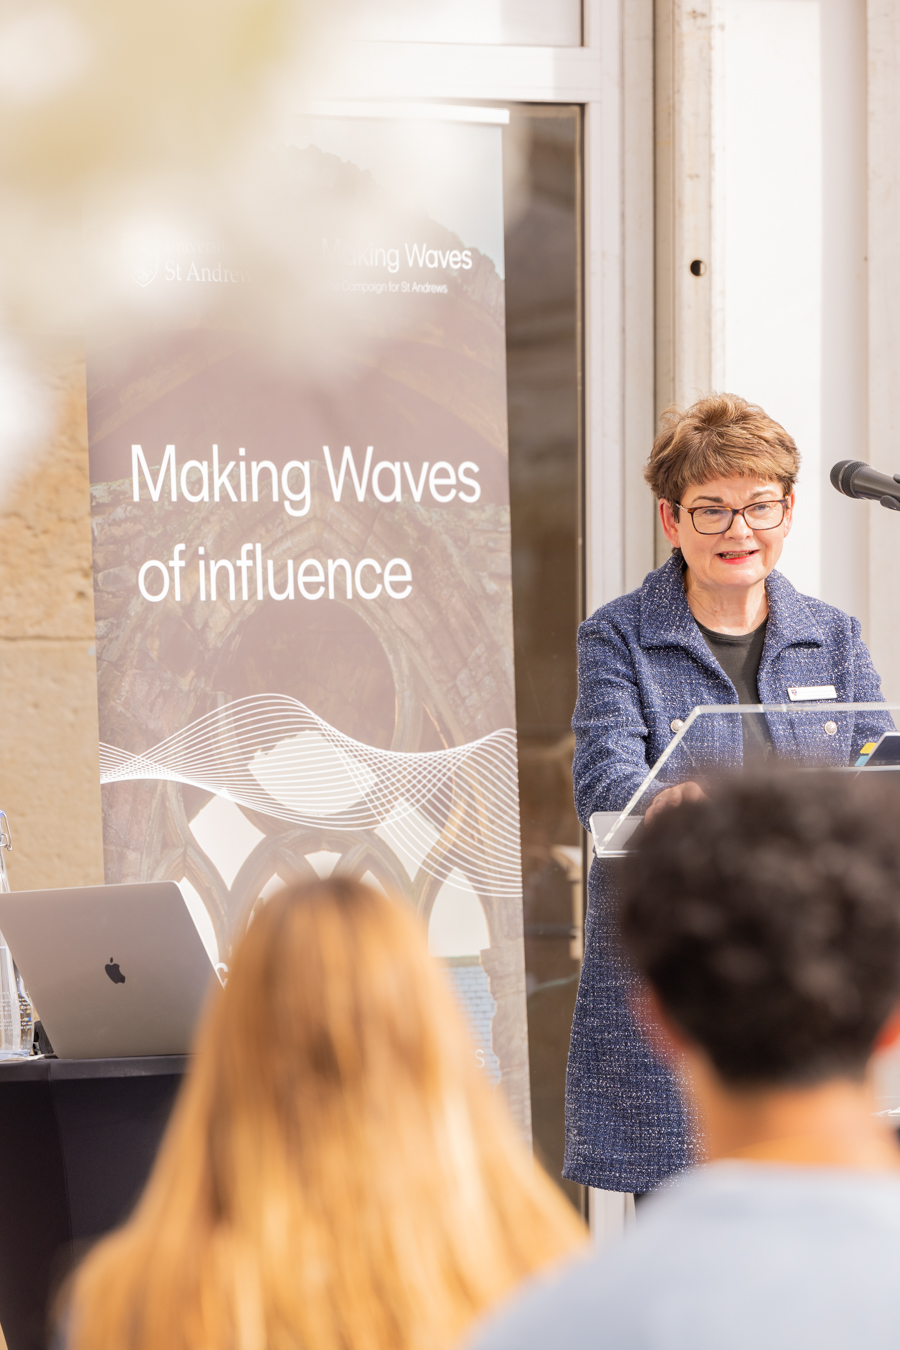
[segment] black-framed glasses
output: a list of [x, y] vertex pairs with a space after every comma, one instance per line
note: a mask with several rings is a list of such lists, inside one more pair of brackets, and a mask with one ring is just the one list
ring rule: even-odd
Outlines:
[[731, 508], [711, 506], [688, 508], [676, 503], [679, 510], [683, 510], [690, 515], [694, 529], [699, 533], [705, 535], [725, 534], [730, 528], [736, 516], [741, 515], [749, 528], [754, 531], [772, 529], [783, 523], [789, 499], [781, 499], [774, 501], [763, 501], [751, 504], [741, 508]]

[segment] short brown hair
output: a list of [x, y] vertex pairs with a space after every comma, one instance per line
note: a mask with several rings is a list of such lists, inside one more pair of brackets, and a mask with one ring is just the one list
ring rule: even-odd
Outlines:
[[786, 497], [792, 492], [799, 469], [800, 455], [791, 436], [760, 407], [732, 394], [710, 394], [685, 411], [675, 406], [668, 408], [661, 417], [662, 429], [654, 442], [644, 476], [656, 496], [676, 505], [687, 488], [721, 477], [745, 477], [779, 482]]

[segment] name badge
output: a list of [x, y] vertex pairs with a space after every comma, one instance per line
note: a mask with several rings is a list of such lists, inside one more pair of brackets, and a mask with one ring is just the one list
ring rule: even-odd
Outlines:
[[803, 686], [789, 687], [787, 691], [790, 701], [818, 701], [838, 698], [834, 685], [822, 685], [820, 686]]

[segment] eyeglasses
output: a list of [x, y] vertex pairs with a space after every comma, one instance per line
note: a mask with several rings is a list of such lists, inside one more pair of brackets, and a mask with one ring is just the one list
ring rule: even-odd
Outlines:
[[788, 502], [788, 498], [774, 501], [764, 501], [753, 503], [742, 508], [731, 508], [708, 506], [688, 508], [676, 503], [677, 509], [686, 511], [691, 517], [694, 529], [699, 533], [705, 535], [724, 534], [730, 529], [736, 516], [741, 515], [746, 525], [753, 531], [773, 529], [783, 522]]

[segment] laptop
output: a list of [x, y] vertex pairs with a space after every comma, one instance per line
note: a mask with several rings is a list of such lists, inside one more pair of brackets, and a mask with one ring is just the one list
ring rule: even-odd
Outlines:
[[170, 881], [0, 893], [0, 927], [57, 1057], [75, 1059], [187, 1054], [210, 985], [215, 978], [215, 970], [177, 883]]

